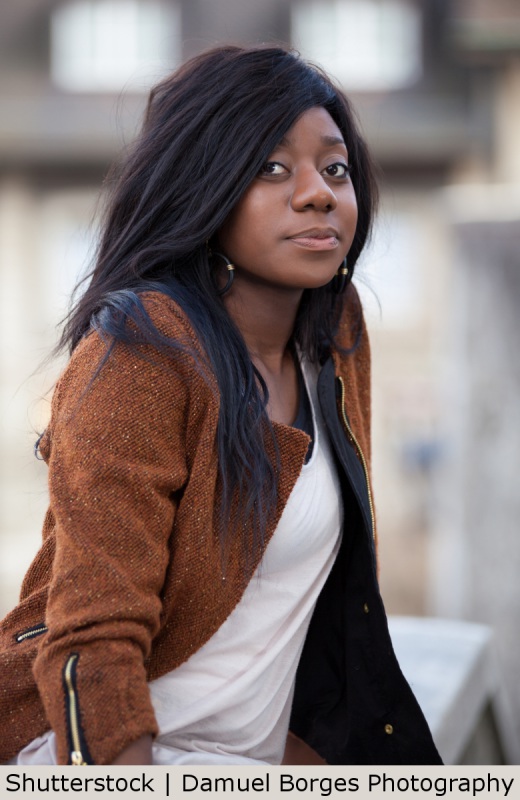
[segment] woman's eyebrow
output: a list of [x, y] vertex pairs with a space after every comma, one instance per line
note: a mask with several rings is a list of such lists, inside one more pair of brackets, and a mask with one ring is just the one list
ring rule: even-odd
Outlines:
[[346, 147], [345, 141], [341, 136], [331, 135], [321, 135], [321, 139], [324, 144], [328, 146], [342, 145], [342, 146]]
[[[325, 146], [334, 146], [339, 145], [346, 146], [344, 139], [340, 136], [328, 134], [324, 134], [319, 137]], [[279, 142], [278, 147], [289, 147], [291, 143], [290, 137], [284, 136]]]

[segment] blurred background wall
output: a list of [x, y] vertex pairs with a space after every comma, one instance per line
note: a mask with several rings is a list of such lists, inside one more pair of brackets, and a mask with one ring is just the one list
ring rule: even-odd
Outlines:
[[372, 245], [359, 267], [357, 281], [365, 299], [374, 352], [374, 475], [381, 542], [382, 588], [390, 613], [441, 615], [491, 624], [516, 726], [520, 734], [520, 659], [518, 570], [520, 566], [520, 402], [519, 318], [520, 288], [520, 10], [517, 0], [167, 0], [0, 0], [0, 613], [14, 605], [22, 576], [37, 547], [46, 500], [46, 468], [32, 457], [32, 444], [47, 419], [50, 391], [63, 362], [43, 362], [56, 340], [56, 325], [66, 312], [71, 289], [88, 266], [95, 237], [96, 202], [108, 167], [135, 132], [151, 84], [186, 58], [218, 42], [289, 42], [336, 77], [355, 101], [365, 134], [381, 167], [382, 207]]

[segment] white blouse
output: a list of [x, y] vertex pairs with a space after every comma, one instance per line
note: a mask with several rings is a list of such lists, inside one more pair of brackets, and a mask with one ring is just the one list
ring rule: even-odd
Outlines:
[[316, 394], [317, 370], [304, 362], [303, 372], [313, 411], [314, 443], [311, 459], [303, 467], [260, 565], [235, 609], [211, 639], [181, 666], [150, 684], [151, 697], [161, 732], [153, 745], [154, 764], [279, 764], [283, 757], [289, 721], [296, 670], [315, 603], [333, 564], [339, 547], [342, 516], [340, 487]]
[[[279, 764], [283, 757], [290, 716], [296, 671], [314, 606], [334, 562], [340, 543], [343, 512], [339, 482], [317, 397], [317, 368], [302, 360], [302, 370], [312, 409], [314, 442], [311, 458], [304, 466], [258, 568], [235, 609], [209, 641], [178, 668], [150, 683], [149, 688], [160, 731], [153, 745], [153, 763], [162, 765], [185, 764]], [[28, 744], [18, 755], [17, 764], [56, 764], [54, 733], [50, 732]]]

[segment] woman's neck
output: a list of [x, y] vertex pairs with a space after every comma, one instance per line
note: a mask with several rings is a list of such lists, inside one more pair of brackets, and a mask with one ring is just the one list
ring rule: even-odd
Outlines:
[[279, 290], [274, 287], [242, 285], [238, 284], [224, 299], [228, 312], [242, 334], [253, 363], [265, 382], [269, 395], [266, 411], [271, 420], [291, 425], [297, 414], [299, 395], [298, 375], [290, 343], [292, 339], [296, 317], [302, 294], [302, 290]]
[[270, 287], [256, 287], [253, 291], [250, 286], [245, 287], [233, 286], [233, 290], [224, 299], [226, 309], [241, 332], [252, 360], [263, 375], [263, 368], [273, 375], [280, 374], [287, 363], [288, 350], [293, 334], [296, 317], [302, 294], [302, 290], [281, 290]]

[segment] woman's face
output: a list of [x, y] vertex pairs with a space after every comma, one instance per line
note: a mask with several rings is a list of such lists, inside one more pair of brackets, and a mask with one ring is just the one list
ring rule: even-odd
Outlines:
[[327, 284], [334, 276], [352, 244], [357, 222], [357, 202], [349, 171], [348, 153], [340, 131], [328, 112], [323, 107], [315, 107], [302, 114], [273, 152], [259, 174], [223, 225], [218, 237], [220, 249], [236, 266], [235, 280], [236, 288], [245, 282], [288, 289], [316, 288]]

